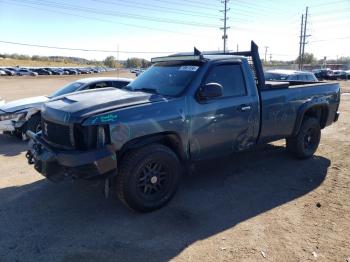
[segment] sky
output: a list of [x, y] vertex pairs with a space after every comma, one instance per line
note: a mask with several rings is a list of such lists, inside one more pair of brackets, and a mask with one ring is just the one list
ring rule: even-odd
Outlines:
[[[17, 53], [31, 55], [60, 56], [72, 56], [90, 59], [103, 60], [107, 56], [112, 55], [122, 60], [132, 57], [150, 58], [185, 51], [192, 51], [194, 46], [203, 51], [223, 49], [222, 31], [218, 28], [223, 27], [223, 12], [224, 4], [219, 0], [79, 0], [0, 0], [0, 48], [0, 53]], [[266, 49], [267, 59], [278, 60], [294, 60], [298, 55], [301, 16], [308, 5], [309, 11], [307, 27], [308, 42], [304, 51], [312, 53], [320, 60], [325, 56], [329, 59], [350, 56], [350, 0], [230, 0], [227, 25], [229, 26], [227, 44], [229, 50], [249, 50], [251, 39], [259, 45], [261, 57], [264, 58]], [[1, 41], [77, 49], [100, 50], [96, 51], [67, 50], [8, 44]]]

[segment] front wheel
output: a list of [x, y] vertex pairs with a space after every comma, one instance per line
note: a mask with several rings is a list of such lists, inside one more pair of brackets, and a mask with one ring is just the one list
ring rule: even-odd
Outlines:
[[311, 157], [316, 151], [318, 147], [320, 141], [321, 135], [321, 130], [320, 125], [318, 119], [312, 117], [308, 117], [304, 119], [298, 134], [297, 136], [291, 138], [287, 138], [286, 141], [287, 150], [293, 155], [298, 158], [303, 159]]
[[117, 185], [117, 192], [119, 197], [124, 204], [135, 211], [146, 212], [157, 209], [165, 205], [172, 198], [176, 191], [182, 171], [179, 159], [175, 153], [169, 148], [160, 144], [154, 144], [132, 151], [123, 158], [119, 172], [116, 179]]

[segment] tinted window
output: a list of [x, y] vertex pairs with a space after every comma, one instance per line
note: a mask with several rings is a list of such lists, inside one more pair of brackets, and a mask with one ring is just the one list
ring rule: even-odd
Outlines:
[[302, 74], [298, 75], [298, 80], [302, 81], [306, 81], [307, 80], [307, 76], [305, 74]]
[[113, 87], [120, 88], [124, 87], [129, 84], [129, 82], [123, 81], [113, 81]]
[[217, 83], [223, 86], [223, 96], [241, 96], [246, 94], [245, 82], [243, 76], [240, 64], [231, 64], [229, 65], [223, 65], [215, 66], [209, 73], [206, 79], [205, 84], [212, 83]]
[[288, 80], [300, 80], [298, 76], [299, 75], [290, 75], [288, 78]]
[[54, 93], [50, 96], [51, 98], [66, 94], [74, 92], [79, 88], [85, 84], [78, 82], [73, 82], [61, 88]]
[[308, 81], [317, 81], [317, 79], [313, 76], [315, 75], [309, 74], [307, 76]]

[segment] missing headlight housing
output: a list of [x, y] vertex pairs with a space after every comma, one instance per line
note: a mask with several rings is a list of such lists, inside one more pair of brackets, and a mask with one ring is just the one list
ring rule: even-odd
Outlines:
[[0, 121], [13, 120], [20, 120], [24, 118], [25, 118], [25, 117], [27, 113], [28, 112], [20, 112], [18, 113], [11, 113], [0, 115]]

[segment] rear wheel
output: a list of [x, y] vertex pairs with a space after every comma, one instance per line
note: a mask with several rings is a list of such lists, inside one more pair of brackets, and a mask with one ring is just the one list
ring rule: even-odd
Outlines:
[[140, 149], [134, 150], [124, 157], [116, 180], [117, 184], [117, 192], [120, 199], [130, 208], [136, 211], [145, 212], [151, 211], [160, 208], [170, 201], [177, 189], [182, 170], [178, 157], [172, 150], [165, 146], [158, 144], [154, 144]]
[[286, 141], [287, 150], [293, 155], [298, 158], [303, 159], [311, 157], [316, 151], [318, 147], [320, 141], [321, 135], [321, 130], [320, 125], [318, 119], [312, 117], [308, 117], [304, 119], [304, 120], [297, 136], [291, 138], [287, 138]]

